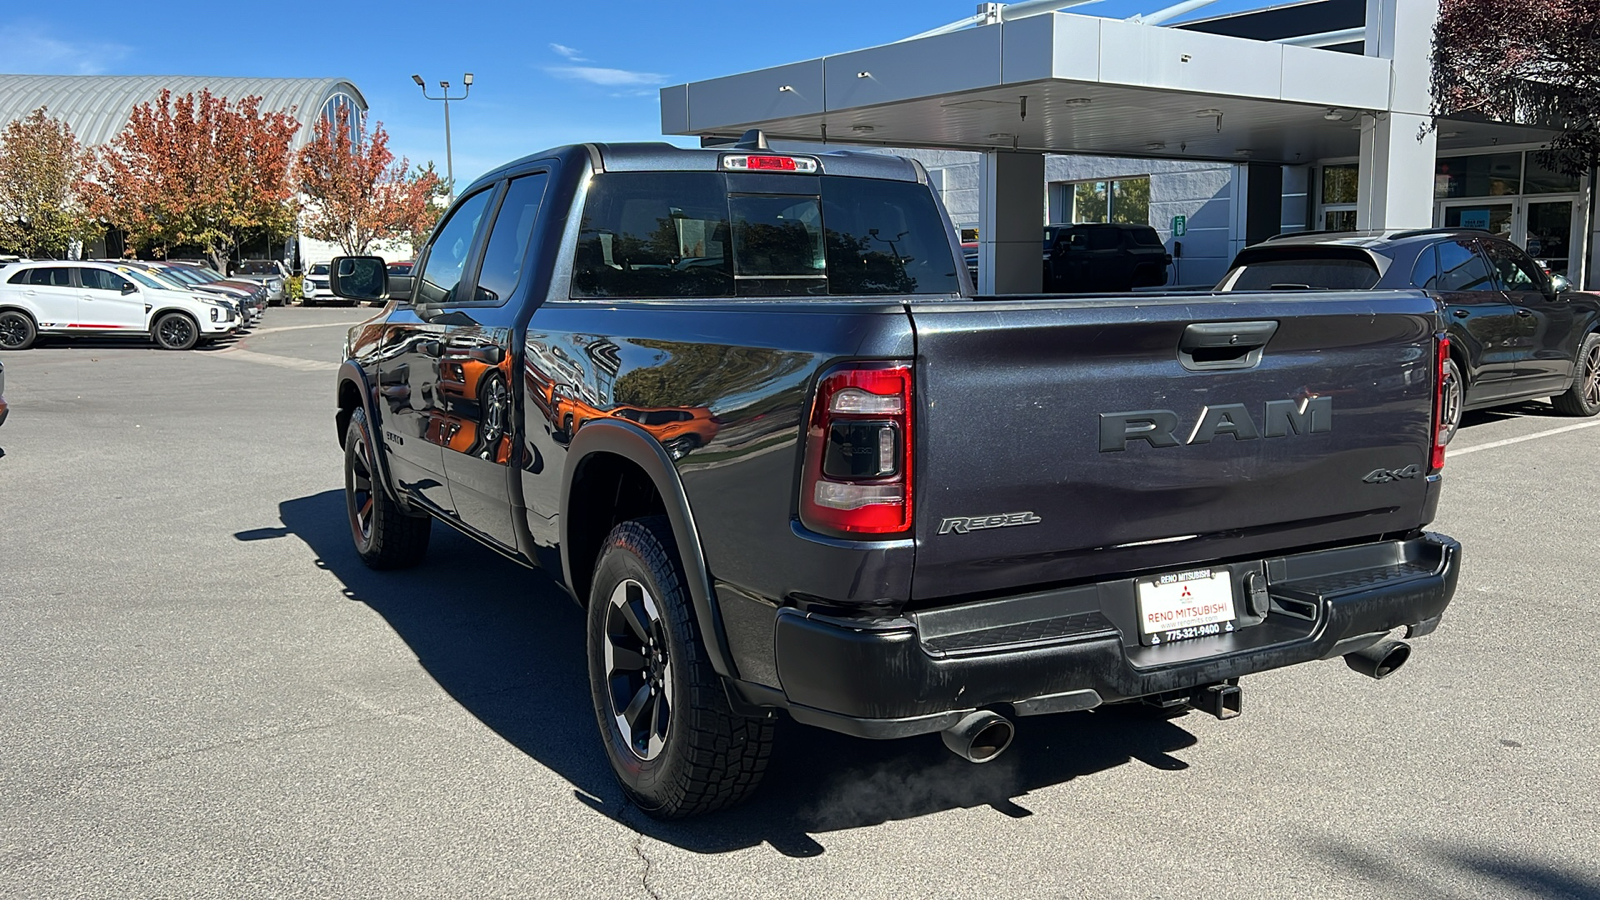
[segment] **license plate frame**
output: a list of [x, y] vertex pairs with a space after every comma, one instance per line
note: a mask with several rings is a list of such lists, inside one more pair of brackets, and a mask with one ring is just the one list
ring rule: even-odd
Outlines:
[[1239, 602], [1231, 570], [1224, 566], [1167, 573], [1136, 580], [1136, 604], [1140, 643], [1145, 646], [1155, 646], [1233, 633], [1237, 629]]

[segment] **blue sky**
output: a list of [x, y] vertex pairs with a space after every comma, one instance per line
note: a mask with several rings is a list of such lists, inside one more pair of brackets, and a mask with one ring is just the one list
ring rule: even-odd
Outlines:
[[[371, 113], [391, 134], [391, 149], [415, 162], [434, 160], [442, 174], [445, 167], [442, 104], [425, 101], [409, 76], [417, 72], [433, 87], [442, 79], [458, 86], [463, 71], [476, 75], [469, 100], [451, 104], [455, 173], [460, 184], [501, 163], [553, 145], [576, 141], [661, 140], [657, 88], [891, 42], [972, 14], [975, 1], [746, 0], [647, 3], [630, 0], [423, 3], [401, 0], [386, 4], [169, 2], [160, 6], [84, 0], [69, 4], [30, 4], [23, 14], [0, 17], [0, 70], [5, 74], [166, 74], [348, 78], [366, 95]], [[1120, 18], [1155, 11], [1178, 0], [1100, 0], [1072, 11]], [[1271, 5], [1267, 0], [1220, 0], [1186, 18]]]

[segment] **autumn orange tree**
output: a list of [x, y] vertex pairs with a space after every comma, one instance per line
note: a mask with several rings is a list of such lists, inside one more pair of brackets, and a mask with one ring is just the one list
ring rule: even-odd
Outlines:
[[430, 166], [412, 172], [407, 158], [397, 161], [387, 147], [388, 136], [380, 122], [369, 133], [364, 126], [354, 127], [345, 111], [336, 123], [320, 118], [316, 124], [314, 138], [300, 152], [296, 169], [298, 185], [308, 198], [302, 232], [315, 239], [336, 243], [348, 255], [366, 255], [375, 241], [411, 238], [420, 231], [425, 231], [437, 214], [428, 203], [441, 182]]
[[164, 252], [179, 245], [199, 245], [219, 271], [225, 271], [229, 253], [250, 235], [265, 231], [279, 235], [291, 230], [296, 213], [290, 176], [291, 142], [300, 125], [289, 112], [260, 110], [261, 98], [252, 96], [233, 102], [205, 91], [176, 98], [164, 90], [156, 102], [136, 105], [125, 128], [100, 155], [96, 171], [95, 211], [128, 234], [130, 245]]
[[43, 106], [23, 118], [10, 122], [0, 134], [0, 247], [31, 257], [63, 255], [73, 241], [91, 238], [100, 230], [85, 208], [82, 179], [92, 160], [84, 153], [66, 121], [50, 117]]

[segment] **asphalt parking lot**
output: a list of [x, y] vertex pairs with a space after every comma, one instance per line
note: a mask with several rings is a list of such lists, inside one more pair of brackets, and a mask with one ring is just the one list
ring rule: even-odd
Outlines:
[[333, 376], [346, 325], [373, 310], [271, 309], [262, 329], [226, 347], [172, 354], [130, 343], [54, 344], [4, 357], [11, 412], [0, 439], [0, 897], [162, 897], [323, 896], [690, 898], [817, 897], [1600, 898], [1600, 680], [1595, 677], [1600, 514], [1593, 485], [1600, 420], [1561, 419], [1542, 403], [1471, 416], [1451, 447], [1438, 529], [1465, 544], [1465, 573], [1444, 624], [1394, 677], [1374, 683], [1333, 660], [1245, 678], [1245, 715], [1224, 723], [1196, 713], [1169, 720], [1117, 709], [1020, 720], [1013, 750], [981, 768], [956, 760], [934, 736], [889, 743], [861, 741], [787, 724], [767, 783], [749, 805], [716, 816], [664, 826], [625, 806], [601, 755], [584, 682], [580, 610], [541, 574], [522, 569], [438, 525], [428, 562], [407, 574], [370, 573], [353, 554], [343, 516], [341, 459], [332, 424]]

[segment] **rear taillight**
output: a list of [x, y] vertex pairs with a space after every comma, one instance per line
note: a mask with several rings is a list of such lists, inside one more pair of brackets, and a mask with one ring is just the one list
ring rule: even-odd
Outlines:
[[1446, 396], [1446, 365], [1449, 359], [1449, 340], [1447, 336], [1439, 335], [1436, 340], [1435, 391], [1432, 421], [1432, 441], [1429, 474], [1440, 472], [1445, 462], [1446, 444], [1449, 436], [1448, 423], [1444, 420]]
[[913, 438], [911, 389], [914, 371], [908, 362], [850, 363], [830, 370], [820, 377], [807, 430], [804, 476], [801, 483], [800, 514], [802, 523], [815, 531], [857, 534], [887, 534], [907, 531], [911, 527]]

